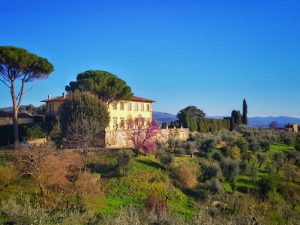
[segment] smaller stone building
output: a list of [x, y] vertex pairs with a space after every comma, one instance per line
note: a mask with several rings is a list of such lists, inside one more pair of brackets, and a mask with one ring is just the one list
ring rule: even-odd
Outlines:
[[298, 133], [299, 131], [299, 124], [293, 123], [288, 123], [290, 124], [286, 125], [286, 127], [285, 127], [288, 131], [293, 132], [294, 132]]

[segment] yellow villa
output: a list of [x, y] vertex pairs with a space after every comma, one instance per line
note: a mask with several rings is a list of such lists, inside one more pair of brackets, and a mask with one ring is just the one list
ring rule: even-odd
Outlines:
[[[126, 126], [128, 120], [137, 118], [142, 117], [148, 121], [152, 121], [152, 105], [155, 101], [148, 99], [134, 96], [129, 100], [116, 101], [108, 104], [108, 111], [110, 115], [110, 119], [109, 126], [105, 130], [104, 146], [107, 148], [129, 148], [133, 145], [128, 135], [128, 130]], [[156, 138], [162, 142], [166, 142], [170, 138], [183, 140], [187, 140], [189, 136], [189, 130], [185, 128], [176, 128], [172, 129], [163, 129], [158, 133]], [[49, 115], [54, 115], [58, 114], [61, 104], [67, 99], [67, 95], [62, 94], [64, 95], [52, 98], [51, 99], [49, 95], [48, 98], [41, 101], [46, 103], [46, 113]]]
[[[148, 99], [134, 96], [129, 100], [117, 101], [113, 102], [108, 105], [108, 109], [110, 116], [110, 122], [107, 128], [109, 130], [119, 130], [125, 128], [125, 121], [139, 117], [142, 117], [149, 121], [152, 121], [152, 103], [155, 101]], [[66, 100], [67, 96], [64, 94], [61, 96], [52, 98], [51, 99], [49, 95], [48, 98], [41, 101], [46, 103], [46, 110], [47, 114], [53, 115], [57, 114], [62, 103]]]

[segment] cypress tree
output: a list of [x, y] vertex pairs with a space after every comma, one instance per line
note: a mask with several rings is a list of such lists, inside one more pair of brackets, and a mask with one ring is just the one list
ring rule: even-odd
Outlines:
[[247, 126], [248, 124], [248, 118], [247, 114], [248, 112], [248, 108], [246, 100], [244, 98], [243, 103], [243, 112], [242, 119], [242, 123]]

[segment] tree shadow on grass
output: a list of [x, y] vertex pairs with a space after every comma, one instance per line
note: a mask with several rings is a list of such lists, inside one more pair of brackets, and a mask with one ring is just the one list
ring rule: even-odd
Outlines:
[[159, 163], [151, 161], [146, 161], [139, 159], [136, 160], [136, 161], [145, 165], [156, 168], [157, 169], [164, 169]]
[[112, 178], [117, 177], [117, 169], [115, 165], [108, 164], [104, 164], [90, 163], [88, 166], [91, 172], [96, 173], [100, 173], [102, 178]]

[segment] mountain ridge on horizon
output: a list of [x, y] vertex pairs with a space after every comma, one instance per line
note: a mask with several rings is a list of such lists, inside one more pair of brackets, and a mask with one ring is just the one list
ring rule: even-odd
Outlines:
[[[276, 121], [279, 127], [283, 127], [289, 123], [296, 123], [300, 124], [300, 118], [296, 117], [288, 116], [254, 116], [248, 118], [250, 127], [268, 127], [271, 122]], [[164, 122], [168, 122], [168, 123], [177, 119], [176, 115], [169, 113], [163, 112], [153, 111], [153, 117], [156, 121], [160, 123]], [[225, 116], [207, 116], [207, 118], [210, 118], [221, 119]]]

